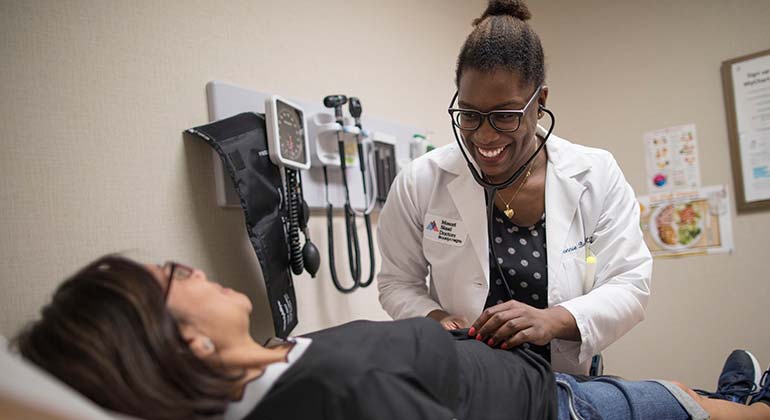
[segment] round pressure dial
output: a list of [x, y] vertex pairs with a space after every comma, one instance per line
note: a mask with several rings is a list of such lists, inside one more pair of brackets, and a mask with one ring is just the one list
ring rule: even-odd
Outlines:
[[278, 117], [279, 137], [281, 155], [283, 158], [299, 162], [304, 161], [304, 130], [301, 118], [297, 111], [291, 108], [282, 106], [284, 104], [279, 104], [279, 113]]

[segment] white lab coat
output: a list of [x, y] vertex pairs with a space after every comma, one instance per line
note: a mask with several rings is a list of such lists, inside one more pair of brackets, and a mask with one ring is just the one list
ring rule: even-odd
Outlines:
[[[575, 317], [581, 337], [581, 342], [554, 340], [551, 345], [553, 369], [560, 372], [587, 374], [592, 357], [610, 345], [643, 319], [649, 295], [652, 259], [643, 239], [639, 224], [640, 209], [633, 192], [611, 154], [603, 150], [581, 146], [552, 135], [545, 145], [548, 153], [545, 187], [547, 264], [548, 268], [548, 306], [561, 305]], [[377, 277], [380, 303], [393, 319], [425, 316], [437, 308], [473, 321], [482, 313], [489, 289], [489, 254], [484, 190], [474, 180], [457, 146], [453, 143], [418, 158], [398, 173], [378, 221], [378, 240], [382, 258], [381, 269]], [[595, 264], [587, 263], [587, 256], [595, 256]]]

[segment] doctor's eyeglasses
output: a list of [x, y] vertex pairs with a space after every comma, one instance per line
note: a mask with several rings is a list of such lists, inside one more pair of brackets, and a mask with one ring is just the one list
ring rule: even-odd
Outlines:
[[168, 273], [168, 276], [166, 286], [164, 293], [164, 301], [168, 301], [168, 296], [174, 280], [185, 280], [191, 277], [195, 269], [189, 267], [185, 265], [174, 262], [166, 262], [162, 267], [163, 273]]
[[494, 110], [487, 112], [483, 112], [471, 109], [455, 108], [449, 108], [448, 111], [451, 116], [453, 124], [458, 128], [462, 130], [471, 131], [477, 130], [483, 123], [484, 119], [488, 118], [491, 126], [495, 129], [502, 132], [514, 132], [519, 128], [522, 117], [542, 89], [538, 87], [530, 98], [526, 105], [520, 110]]

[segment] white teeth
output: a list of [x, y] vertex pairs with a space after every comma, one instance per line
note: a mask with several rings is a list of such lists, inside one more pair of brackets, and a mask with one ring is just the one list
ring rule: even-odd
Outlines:
[[484, 149], [477, 147], [477, 149], [481, 155], [487, 158], [493, 158], [497, 156], [501, 153], [504, 148], [504, 147], [505, 146], [494, 149]]

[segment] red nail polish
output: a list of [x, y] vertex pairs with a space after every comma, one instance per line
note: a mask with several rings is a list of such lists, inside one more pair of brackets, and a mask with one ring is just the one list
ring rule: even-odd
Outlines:
[[481, 341], [482, 339], [481, 335], [479, 334], [477, 334], [475, 338], [477, 341]]
[[505, 341], [501, 346], [500, 348], [504, 350], [506, 350], [508, 347], [507, 343]]
[[474, 327], [471, 327], [468, 332], [469, 337], [470, 336], [474, 336], [476, 333], [476, 331]]
[[494, 344], [494, 339], [490, 338], [487, 342], [487, 343], [489, 346], [493, 346]]

